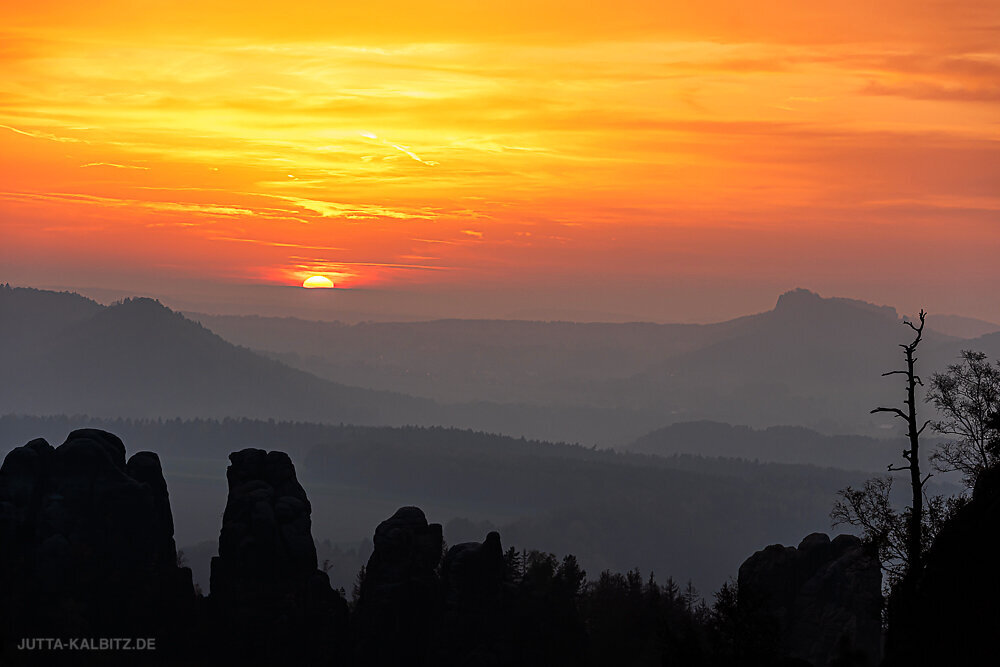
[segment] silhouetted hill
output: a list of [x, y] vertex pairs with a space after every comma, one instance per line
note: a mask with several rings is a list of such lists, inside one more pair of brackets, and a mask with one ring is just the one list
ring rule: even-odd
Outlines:
[[683, 454], [713, 457], [733, 457], [767, 462], [820, 465], [849, 469], [882, 472], [898, 451], [898, 441], [855, 435], [828, 436], [806, 428], [793, 426], [776, 426], [760, 429], [708, 421], [676, 423], [642, 436], [623, 449], [627, 451], [665, 456]]
[[[227, 338], [327, 378], [373, 388], [391, 388], [445, 402], [491, 401], [602, 410], [605, 422], [621, 421], [621, 410], [630, 412], [630, 421], [659, 426], [673, 422], [706, 419], [763, 427], [782, 422], [829, 432], [880, 434], [886, 421], [868, 416], [869, 409], [894, 391], [890, 381], [880, 381], [879, 374], [897, 365], [898, 346], [906, 333], [894, 308], [846, 298], [826, 298], [799, 288], [780, 295], [773, 310], [716, 324], [589, 323], [459, 320], [425, 322], [344, 324], [280, 318], [192, 316]], [[944, 368], [968, 342], [930, 331], [924, 344], [923, 373]], [[570, 439], [566, 415], [553, 414], [547, 437]], [[614, 436], [604, 444], [625, 444], [628, 425], [603, 428]], [[929, 329], [934, 329], [935, 315], [930, 314]]]
[[609, 441], [635, 437], [661, 424], [660, 415], [580, 406], [552, 406], [493, 403], [466, 397], [470, 402], [448, 406], [390, 391], [353, 387], [326, 380], [227, 342], [210, 331], [148, 298], [128, 299], [106, 307], [77, 295], [7, 287], [0, 291], [0, 305], [7, 321], [15, 323], [2, 335], [6, 382], [0, 389], [0, 402], [7, 413], [49, 414], [70, 413], [130, 417], [266, 417], [334, 423], [344, 422], [375, 425], [440, 424], [558, 440]]
[[20, 356], [26, 348], [100, 312], [104, 308], [101, 304], [71, 292], [57, 292], [25, 288], [14, 288], [5, 284], [0, 286], [0, 334], [0, 357], [5, 367]]
[[443, 320], [424, 322], [371, 322], [352, 325], [285, 318], [189, 314], [193, 318], [233, 342], [268, 353], [285, 362], [332, 379], [374, 388], [392, 388], [442, 401], [461, 402], [472, 400], [548, 404], [578, 404], [574, 385], [637, 373], [652, 364], [726, 335], [727, 325], [663, 325], [648, 323], [619, 324], [496, 320]]
[[963, 339], [971, 339], [1000, 331], [1000, 324], [979, 319], [955, 315], [933, 315], [928, 321], [928, 327], [943, 334]]
[[844, 382], [873, 385], [870, 370], [880, 368], [879, 362], [895, 358], [897, 340], [903, 332], [892, 308], [878, 308], [845, 299], [825, 299], [805, 290], [796, 290], [780, 296], [775, 308], [746, 321], [736, 334], [723, 340], [675, 357], [640, 377], [651, 382], [663, 382], [666, 377], [698, 378], [703, 384], [708, 377], [718, 383], [759, 384], [795, 383], [817, 387], [824, 383], [832, 385]]
[[964, 349], [970, 349], [984, 352], [992, 359], [996, 360], [1000, 358], [1000, 332], [994, 332], [969, 340], [964, 340], [957, 343], [953, 343], [936, 351], [934, 359], [935, 365], [940, 365], [941, 361], [947, 358], [947, 363], [954, 363], [958, 361], [958, 351]]
[[[747, 424], [758, 427], [779, 423], [807, 426], [827, 432], [874, 432], [887, 421], [870, 418], [867, 411], [899, 392], [896, 386], [878, 375], [899, 365], [899, 342], [907, 335], [893, 309], [847, 299], [828, 299], [803, 289], [781, 295], [774, 310], [746, 319], [731, 337], [674, 357], [624, 381], [608, 382], [604, 392], [618, 396], [618, 404], [659, 406], [670, 411], [674, 421], [705, 419]], [[954, 340], [932, 332], [925, 336], [924, 351], [949, 345]], [[930, 370], [925, 362], [921, 372]]]
[[[5, 411], [13, 413], [83, 413], [107, 416], [248, 416], [358, 423], [418, 423], [436, 408], [432, 402], [396, 394], [343, 386], [312, 376], [228, 343], [208, 330], [150, 299], [129, 299], [106, 308], [79, 297], [29, 290], [11, 289], [0, 292], [0, 303], [6, 322], [14, 322], [14, 335], [4, 334], [7, 362], [0, 398]], [[17, 331], [36, 333], [31, 337]]]
[[[237, 334], [248, 327], [256, 341], [285, 351], [267, 353], [297, 365], [297, 369], [233, 344], [149, 299], [132, 299], [107, 307], [72, 294], [5, 288], [0, 294], [0, 307], [11, 327], [1, 334], [8, 382], [0, 390], [5, 411], [37, 414], [75, 412], [109, 416], [243, 416], [380, 425], [437, 424], [546, 439], [619, 446], [664, 425], [681, 421], [710, 420], [764, 427], [776, 424], [800, 425], [827, 433], [889, 434], [894, 423], [868, 415], [870, 408], [891, 399], [899, 388], [878, 374], [898, 365], [898, 342], [906, 333], [892, 309], [846, 299], [826, 299], [801, 289], [782, 295], [774, 310], [712, 325], [592, 324], [451, 320], [432, 322], [347, 325], [262, 318], [219, 318]], [[924, 377], [954, 361], [964, 346], [1000, 354], [1000, 333], [969, 341], [928, 333], [920, 363]]]

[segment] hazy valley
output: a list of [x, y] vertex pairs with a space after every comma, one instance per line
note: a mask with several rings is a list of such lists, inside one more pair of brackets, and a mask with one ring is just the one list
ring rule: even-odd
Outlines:
[[[605, 324], [458, 320], [348, 325], [277, 318], [196, 316], [200, 324], [149, 300], [137, 299], [106, 306], [73, 294], [6, 288], [0, 293], [6, 382], [0, 392], [7, 414], [0, 428], [7, 449], [40, 434], [55, 441], [70, 429], [90, 425], [116, 432], [132, 446], [160, 451], [175, 508], [179, 544], [187, 547], [196, 572], [204, 574], [218, 518], [225, 501], [221, 484], [229, 452], [251, 446], [290, 452], [314, 500], [316, 540], [333, 544], [335, 579], [345, 588], [364, 557], [369, 528], [398, 505], [418, 504], [444, 524], [446, 541], [465, 541], [493, 526], [521, 547], [576, 554], [590, 572], [639, 568], [689, 578], [706, 590], [718, 588], [746, 554], [763, 544], [794, 541], [810, 530], [826, 528], [836, 491], [884, 468], [899, 448], [886, 423], [867, 414], [895, 390], [874, 371], [892, 367], [901, 326], [894, 310], [845, 299], [824, 299], [801, 289], [781, 296], [775, 310], [713, 325]], [[1000, 352], [1000, 333], [988, 333], [972, 341], [931, 332], [924, 366], [942, 368], [964, 347]], [[935, 488], [956, 491], [947, 478], [938, 479]]]

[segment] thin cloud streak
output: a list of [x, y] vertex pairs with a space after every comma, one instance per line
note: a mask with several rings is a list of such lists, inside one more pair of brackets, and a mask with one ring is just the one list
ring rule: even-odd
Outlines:
[[102, 162], [94, 162], [80, 165], [80, 168], [100, 167], [104, 167], [120, 169], [149, 170], [149, 167]]

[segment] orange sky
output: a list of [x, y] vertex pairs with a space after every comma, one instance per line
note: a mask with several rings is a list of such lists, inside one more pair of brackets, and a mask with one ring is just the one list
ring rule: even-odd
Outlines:
[[577, 305], [677, 320], [729, 314], [662, 297], [694, 284], [700, 302], [736, 290], [770, 302], [778, 290], [800, 285], [835, 294], [1000, 319], [1000, 6], [993, 0], [810, 3], [707, 1], [528, 2], [480, 3], [467, 1], [320, 3], [112, 1], [89, 3], [36, 0], [0, 8], [0, 282], [136, 289], [167, 294], [178, 285], [295, 285], [311, 274], [327, 275], [340, 286], [422, 293], [527, 291], [556, 305], [575, 292]]

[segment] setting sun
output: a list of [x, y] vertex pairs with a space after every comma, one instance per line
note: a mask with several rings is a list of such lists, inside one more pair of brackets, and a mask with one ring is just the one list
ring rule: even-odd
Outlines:
[[0, 0], [0, 535], [0, 624], [0, 664], [44, 664], [81, 649], [91, 661], [271, 665], [647, 664], [976, 665], [998, 652], [1000, 496], [1000, 144], [1000, 0], [589, 0], [372, 0], [367, 2], [230, 0]]
[[[886, 0], [873, 21], [871, 3], [853, 0], [826, 7], [776, 0], [765, 13], [748, 0], [711, 0], [708, 7], [675, 1], [595, 3], [572, 13], [553, 0], [490, 7], [442, 0], [377, 0], [379, 21], [370, 21], [352, 4], [305, 1], [290, 9], [256, 2], [252, 13], [230, 0], [193, 3], [111, 0], [83, 9], [68, 0], [5, 4], [0, 11], [0, 235], [4, 280], [35, 284], [139, 285], [151, 292], [203, 299], [206, 283], [230, 299], [238, 290], [290, 285], [319, 273], [339, 288], [434, 299], [453, 314], [495, 316], [519, 310], [526, 296], [546, 307], [594, 309], [642, 318], [720, 319], [743, 311], [726, 305], [735, 285], [764, 308], [778, 291], [798, 284], [918, 308], [929, 295], [960, 296], [968, 313], [990, 318], [998, 303], [986, 274], [998, 250], [997, 130], [999, 51], [983, 30], [1000, 24], [996, 4], [980, 0]], [[696, 285], [703, 296], [664, 296], [663, 285]], [[909, 261], [935, 253], [934, 263]]]
[[303, 282], [302, 286], [309, 289], [318, 288], [333, 288], [335, 285], [330, 279], [324, 276], [315, 275], [308, 278]]

